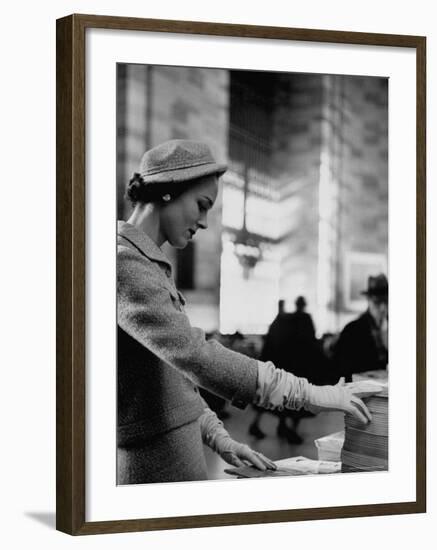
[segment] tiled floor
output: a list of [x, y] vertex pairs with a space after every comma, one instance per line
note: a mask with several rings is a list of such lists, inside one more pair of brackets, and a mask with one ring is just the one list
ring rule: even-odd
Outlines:
[[[260, 422], [260, 426], [266, 437], [260, 441], [248, 434], [248, 428], [255, 415], [255, 410], [249, 406], [244, 412], [228, 405], [225, 411], [231, 414], [224, 422], [226, 428], [235, 440], [246, 443], [254, 449], [274, 460], [296, 456], [304, 456], [308, 458], [317, 459], [317, 450], [314, 444], [315, 439], [344, 429], [343, 413], [323, 413], [311, 418], [304, 418], [300, 421], [298, 432], [304, 439], [303, 443], [299, 445], [293, 445], [277, 436], [276, 431], [278, 421], [277, 417], [268, 412], [264, 413]], [[209, 449], [205, 448], [209, 474], [209, 479], [230, 479], [229, 475], [225, 473], [224, 469], [230, 466]]]

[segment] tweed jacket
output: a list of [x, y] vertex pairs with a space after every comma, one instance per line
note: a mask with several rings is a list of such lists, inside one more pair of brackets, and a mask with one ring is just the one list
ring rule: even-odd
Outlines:
[[204, 404], [199, 394], [198, 385], [242, 408], [255, 398], [257, 375], [257, 364], [255, 360], [230, 350], [213, 340], [207, 341], [202, 330], [192, 327], [184, 310], [185, 299], [177, 290], [172, 275], [172, 266], [159, 247], [143, 232], [125, 222], [119, 222], [117, 242], [118, 388], [117, 402], [118, 406], [118, 446], [124, 446], [142, 441], [197, 419], [204, 412]]

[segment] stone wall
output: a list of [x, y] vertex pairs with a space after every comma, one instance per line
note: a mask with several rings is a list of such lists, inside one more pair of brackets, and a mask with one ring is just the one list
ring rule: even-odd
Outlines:
[[284, 74], [279, 78], [275, 99], [275, 122], [273, 134], [273, 151], [272, 173], [280, 191], [280, 200], [283, 205], [282, 215], [287, 218], [280, 244], [282, 259], [280, 277], [280, 295], [286, 302], [286, 308], [290, 310], [294, 309], [294, 300], [299, 295], [304, 295], [307, 299], [310, 309], [315, 307], [317, 298], [318, 220], [318, 193], [321, 135], [322, 83], [319, 75], [293, 75]]

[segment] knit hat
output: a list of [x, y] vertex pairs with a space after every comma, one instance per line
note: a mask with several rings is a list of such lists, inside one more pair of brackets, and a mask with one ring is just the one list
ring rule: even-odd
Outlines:
[[216, 163], [208, 146], [203, 142], [191, 140], [178, 139], [165, 142], [151, 149], [144, 154], [141, 160], [140, 165], [139, 172], [145, 183], [163, 183], [182, 182], [201, 177], [214, 174], [221, 176], [227, 169], [227, 165]]

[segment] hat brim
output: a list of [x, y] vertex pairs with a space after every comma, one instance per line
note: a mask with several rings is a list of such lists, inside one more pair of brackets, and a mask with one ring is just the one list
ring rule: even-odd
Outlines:
[[172, 183], [183, 182], [202, 177], [215, 174], [219, 177], [225, 173], [228, 165], [216, 163], [207, 163], [201, 165], [171, 170], [164, 171], [157, 173], [148, 175], [142, 174], [143, 182], [150, 183]]
[[386, 290], [372, 290], [370, 291], [366, 290], [361, 292], [362, 295], [370, 296], [387, 297], [388, 297], [388, 289], [384, 289]]

